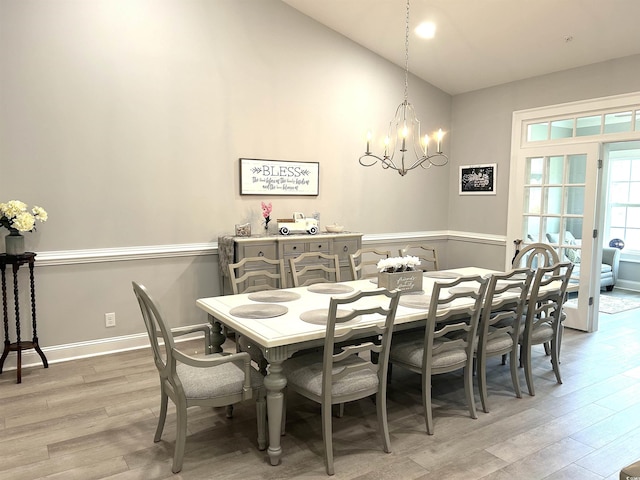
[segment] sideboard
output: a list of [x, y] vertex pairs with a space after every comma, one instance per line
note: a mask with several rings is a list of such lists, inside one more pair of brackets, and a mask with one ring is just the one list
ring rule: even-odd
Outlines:
[[268, 258], [284, 260], [288, 287], [292, 285], [292, 280], [290, 271], [289, 258], [293, 258], [305, 252], [319, 252], [338, 255], [341, 268], [341, 280], [352, 280], [349, 264], [349, 256], [362, 247], [362, 233], [348, 232], [342, 233], [321, 233], [314, 235], [305, 234], [301, 235], [255, 235], [247, 237], [227, 236], [221, 236], [218, 240], [219, 268], [221, 293], [225, 295], [232, 293], [229, 281], [228, 264], [236, 263], [245, 258], [263, 256]]

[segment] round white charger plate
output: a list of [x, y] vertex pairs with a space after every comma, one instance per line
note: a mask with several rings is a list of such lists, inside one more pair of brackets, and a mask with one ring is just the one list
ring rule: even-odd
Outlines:
[[[430, 305], [431, 299], [431, 295], [420, 294], [422, 295], [417, 295], [401, 296], [399, 301], [399, 305], [410, 308], [424, 309], [428, 309]], [[437, 309], [447, 308], [450, 306], [450, 302], [445, 304], [440, 304]]]
[[452, 272], [447, 272], [433, 271], [431, 272], [425, 272], [424, 271], [423, 276], [431, 278], [446, 279], [456, 279], [460, 277], [460, 275]]
[[248, 295], [248, 299], [253, 301], [260, 302], [272, 302], [276, 303], [281, 302], [286, 302], [296, 300], [300, 298], [300, 294], [293, 292], [289, 291], [267, 290], [252, 293]]
[[326, 282], [328, 283], [319, 283], [311, 285], [307, 288], [307, 290], [314, 293], [331, 294], [335, 294], [348, 293], [354, 291], [354, 288], [348, 285]]
[[232, 308], [229, 312], [231, 315], [243, 318], [254, 319], [270, 318], [280, 316], [288, 312], [288, 308], [284, 305], [263, 303], [257, 303], [255, 304], [248, 304]]

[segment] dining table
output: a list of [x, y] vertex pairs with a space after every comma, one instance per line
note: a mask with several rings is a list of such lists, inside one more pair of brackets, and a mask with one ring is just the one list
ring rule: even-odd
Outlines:
[[[269, 421], [269, 445], [267, 451], [271, 465], [279, 464], [283, 454], [280, 441], [284, 394], [287, 380], [283, 372], [283, 363], [295, 353], [302, 350], [322, 347], [324, 343], [329, 304], [332, 296], [344, 296], [360, 291], [378, 289], [376, 278], [333, 283], [321, 283], [308, 286], [197, 299], [197, 306], [207, 313], [213, 328], [213, 353], [222, 352], [222, 345], [227, 338], [222, 332], [223, 326], [239, 335], [245, 336], [259, 347], [269, 364], [268, 372], [264, 379], [264, 385], [267, 392], [267, 410]], [[449, 282], [462, 276], [486, 276], [497, 271], [476, 267], [464, 267], [455, 269], [424, 272], [422, 290], [415, 292], [406, 292], [401, 295], [394, 323], [394, 331], [417, 327], [426, 323], [431, 293], [435, 282]], [[357, 318], [337, 328], [351, 328], [356, 324], [363, 327], [383, 322], [384, 317], [370, 315]], [[464, 312], [468, 309], [470, 302], [468, 298], [459, 298], [448, 304], [447, 308]]]

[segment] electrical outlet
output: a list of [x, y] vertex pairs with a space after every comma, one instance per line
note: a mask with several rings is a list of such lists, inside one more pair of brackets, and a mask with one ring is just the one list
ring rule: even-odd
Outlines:
[[111, 313], [105, 313], [105, 327], [115, 327], [116, 325], [116, 320], [115, 313], [113, 312]]

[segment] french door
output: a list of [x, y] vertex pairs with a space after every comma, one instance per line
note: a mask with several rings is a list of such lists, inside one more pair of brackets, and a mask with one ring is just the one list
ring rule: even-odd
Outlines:
[[[551, 244], [557, 251], [561, 261], [570, 261], [575, 265], [570, 286], [571, 294], [564, 310], [566, 314], [565, 326], [590, 332], [597, 330], [600, 275], [601, 252], [597, 247], [596, 229], [598, 186], [600, 182], [599, 153], [600, 147], [598, 143], [585, 143], [520, 148], [511, 164], [510, 198], [507, 230], [509, 241], [522, 240], [522, 245], [539, 242]], [[509, 268], [515, 251], [507, 249], [506, 263]]]

